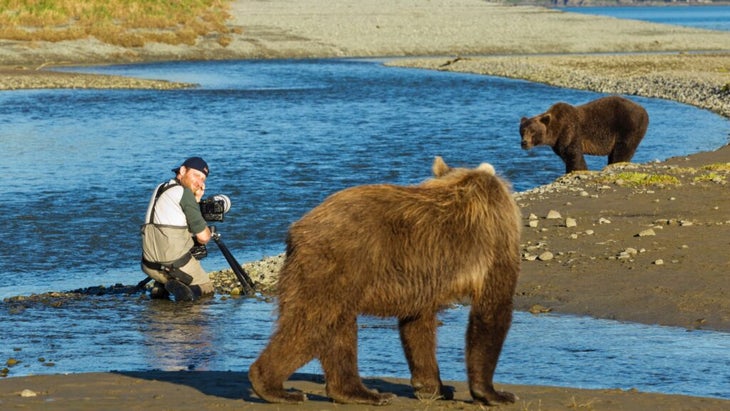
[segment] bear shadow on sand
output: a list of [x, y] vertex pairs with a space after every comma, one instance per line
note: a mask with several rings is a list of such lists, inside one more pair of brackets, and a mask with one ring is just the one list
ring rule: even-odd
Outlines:
[[[204, 394], [229, 399], [239, 399], [247, 402], [267, 404], [253, 393], [247, 372], [240, 371], [125, 371], [113, 373], [127, 377], [151, 381], [157, 381], [188, 386]], [[319, 374], [295, 373], [289, 378], [288, 383], [297, 383], [307, 396], [307, 401], [320, 401], [331, 403], [331, 399], [323, 395], [316, 394], [315, 392], [324, 392], [324, 376]], [[404, 398], [416, 399], [410, 384], [391, 381], [380, 378], [365, 378], [362, 382], [371, 389], [376, 389], [381, 392], [390, 392]]]

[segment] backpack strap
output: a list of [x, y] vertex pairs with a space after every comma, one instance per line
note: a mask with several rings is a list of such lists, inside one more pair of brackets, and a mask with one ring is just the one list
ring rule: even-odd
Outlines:
[[155, 195], [154, 200], [150, 214], [150, 221], [146, 222], [151, 224], [154, 219], [155, 208], [158, 200], [163, 193], [169, 189], [181, 185], [177, 182], [171, 183], [167, 182], [161, 184], [157, 187]]

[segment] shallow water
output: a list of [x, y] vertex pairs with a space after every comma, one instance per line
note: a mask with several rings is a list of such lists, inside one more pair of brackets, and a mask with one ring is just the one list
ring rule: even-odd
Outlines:
[[[557, 100], [580, 104], [602, 95], [492, 77], [383, 67], [376, 61], [336, 60], [300, 61], [245, 61], [155, 64], [87, 68], [83, 70], [200, 83], [198, 89], [170, 91], [70, 90], [31, 90], [0, 93], [0, 149], [0, 192], [5, 200], [6, 235], [0, 248], [0, 298], [98, 285], [135, 284], [140, 280], [138, 231], [152, 188], [188, 155], [203, 155], [211, 165], [208, 194], [226, 193], [234, 203], [231, 211], [218, 227], [231, 250], [242, 263], [281, 252], [287, 226], [333, 191], [357, 184], [380, 183], [415, 184], [428, 177], [434, 154], [455, 165], [473, 166], [488, 160], [520, 190], [551, 182], [563, 172], [560, 160], [546, 147], [525, 153], [519, 147], [518, 118], [540, 113]], [[47, 304], [0, 303], [1, 358], [18, 357], [22, 362], [9, 375], [119, 370], [180, 369], [245, 370], [267, 340], [273, 323], [272, 304], [254, 299], [217, 299], [192, 307], [148, 301], [137, 296], [107, 295]], [[727, 334], [640, 326], [572, 317], [533, 317], [519, 312], [496, 378], [505, 383], [556, 384], [583, 387], [635, 387], [645, 390], [728, 397], [718, 385], [727, 381]], [[715, 114], [673, 102], [631, 97], [647, 108], [651, 119], [649, 131], [633, 160], [643, 162], [712, 149], [728, 143], [730, 121]], [[407, 376], [393, 321], [363, 318], [360, 366], [364, 375]], [[449, 311], [440, 333], [442, 370], [445, 379], [464, 379], [463, 356], [464, 310]], [[228, 266], [214, 246], [204, 264], [210, 271]], [[589, 158], [593, 169], [600, 168], [606, 158]]]
[[[0, 297], [105, 284], [138, 282], [139, 230], [152, 188], [173, 175], [169, 170], [191, 155], [203, 155], [211, 165], [207, 194], [226, 193], [234, 205], [218, 229], [240, 262], [282, 252], [286, 227], [333, 192], [352, 185], [376, 183], [415, 184], [429, 177], [433, 157], [440, 154], [451, 165], [472, 167], [487, 160], [520, 191], [553, 181], [564, 172], [561, 160], [546, 146], [526, 152], [520, 149], [518, 128], [520, 117], [539, 114], [558, 100], [580, 104], [602, 95], [486, 76], [383, 67], [378, 62], [343, 60], [310, 60], [306, 61], [243, 61], [153, 64], [88, 68], [84, 70], [200, 83], [197, 89], [169, 91], [111, 90], [31, 90], [0, 93], [0, 142], [4, 158], [0, 164], [0, 191], [6, 200], [5, 216], [11, 235], [0, 251]], [[670, 101], [631, 97], [648, 109], [650, 127], [633, 160], [643, 162], [717, 148], [728, 142], [730, 122], [715, 114]], [[215, 250], [204, 264], [209, 270], [227, 266]], [[592, 169], [603, 167], [606, 157], [587, 157]]]
[[[14, 341], [1, 350], [3, 355], [21, 360], [11, 371], [10, 376], [98, 371], [197, 370], [238, 371], [245, 373], [267, 341], [273, 326], [272, 305], [262, 300], [218, 298], [197, 304], [178, 304], [118, 295], [85, 298], [80, 301], [67, 301], [61, 308], [29, 303], [24, 310], [19, 304], [0, 305], [0, 313], [5, 319], [4, 331], [13, 334], [22, 331], [24, 339]], [[569, 386], [583, 388], [634, 388], [644, 391], [730, 398], [727, 383], [730, 379], [730, 337], [723, 333], [631, 324], [582, 317], [543, 315], [538, 316], [517, 312], [494, 379], [500, 383]], [[395, 320], [364, 317], [359, 322], [359, 365], [362, 376], [385, 376], [409, 378], [409, 372], [401, 349]], [[456, 306], [441, 314], [438, 355], [442, 379], [465, 381], [464, 336], [469, 307]], [[319, 363], [315, 361], [302, 368], [303, 372], [322, 374]]]

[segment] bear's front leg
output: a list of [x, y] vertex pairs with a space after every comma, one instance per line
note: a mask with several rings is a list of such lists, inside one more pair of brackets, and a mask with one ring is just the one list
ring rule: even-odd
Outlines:
[[506, 404], [515, 402], [518, 397], [508, 392], [495, 391], [493, 384], [493, 377], [505, 338], [511, 323], [512, 313], [511, 297], [498, 301], [494, 301], [488, 298], [483, 298], [473, 301], [468, 323], [466, 353], [467, 367], [470, 391], [473, 399], [478, 402], [490, 405]]
[[588, 170], [587, 164], [585, 160], [583, 151], [579, 144], [574, 143], [562, 150], [556, 150], [557, 153], [565, 163], [565, 173], [567, 174], [576, 171]]
[[420, 399], [453, 399], [453, 391], [443, 386], [441, 379], [436, 357], [436, 347], [437, 319], [435, 313], [428, 313], [420, 316], [404, 318], [399, 320], [399, 329], [401, 341], [411, 374], [411, 383], [414, 389], [416, 397]]
[[320, 361], [325, 374], [327, 396], [336, 402], [343, 403], [354, 403], [374, 405], [386, 405], [396, 396], [391, 393], [380, 393], [376, 391], [367, 389], [363, 384], [358, 371], [357, 358], [357, 318], [356, 313], [343, 314], [335, 324], [321, 324], [321, 328], [328, 331], [329, 336], [323, 340], [328, 342], [321, 348]]

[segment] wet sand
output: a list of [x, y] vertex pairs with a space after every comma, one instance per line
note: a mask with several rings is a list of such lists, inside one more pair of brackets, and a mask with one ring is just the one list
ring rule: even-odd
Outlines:
[[[730, 213], [727, 182], [730, 147], [652, 164], [615, 167], [604, 172], [568, 176], [551, 185], [518, 195], [525, 219], [523, 242], [525, 259], [515, 302], [518, 309], [578, 314], [628, 321], [730, 331], [730, 287], [727, 280]], [[436, 56], [448, 57], [500, 54], [539, 73], [542, 69], [523, 55], [611, 52], [671, 53], [722, 50], [725, 56], [730, 48], [730, 34], [563, 13], [534, 7], [505, 7], [474, 0], [408, 0], [360, 2], [346, 0], [330, 4], [314, 1], [237, 1], [233, 2], [231, 24], [244, 29], [225, 50], [209, 38], [190, 48], [150, 45], [140, 49], [118, 49], [90, 40], [49, 44], [28, 44], [0, 41], [0, 66], [6, 67], [0, 80], [0, 89], [60, 87], [188, 87], [166, 83], [129, 84], [130, 79], [61, 75], [44, 70], [51, 65], [97, 64], [190, 59]], [[245, 371], [232, 366], [233, 372], [134, 372], [20, 377], [0, 379], [0, 408], [79, 410], [110, 409], [280, 409], [294, 406], [266, 405], [251, 394]], [[698, 409], [730, 409], [730, 400], [642, 393], [634, 390], [598, 390], [529, 386], [497, 386], [521, 397], [517, 404], [499, 409], [522, 410], [591, 409], [595, 410]], [[471, 403], [464, 382], [446, 382], [457, 389], [455, 401], [417, 401], [412, 395], [407, 380], [368, 378], [367, 385], [400, 394], [389, 409], [482, 409]], [[305, 409], [370, 409], [365, 406], [331, 404], [325, 397], [321, 376], [298, 376], [288, 385], [307, 392], [310, 400], [297, 407]], [[681, 184], [632, 186], [616, 173], [672, 174]], [[710, 93], [730, 83], [727, 72], [720, 72], [705, 90]], [[702, 71], [686, 66], [675, 75], [706, 80]], [[546, 219], [549, 210], [559, 211], [561, 219]], [[577, 70], [576, 64], [563, 66], [563, 74]], [[577, 220], [575, 228], [566, 226], [567, 217]], [[610, 74], [595, 72], [597, 79], [610, 78]], [[559, 75], [541, 81], [548, 83], [562, 79]], [[549, 250], [553, 258], [536, 258]], [[51, 85], [60, 76], [65, 76], [61, 84]], [[639, 235], [650, 228], [655, 235]], [[530, 214], [538, 223], [531, 227]], [[651, 72], [652, 62], [643, 67]]]

